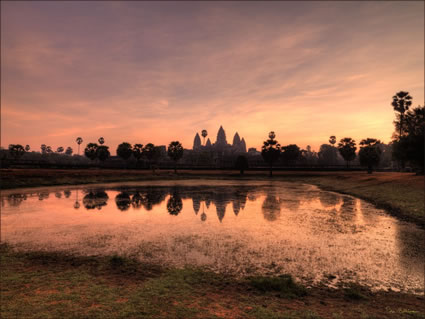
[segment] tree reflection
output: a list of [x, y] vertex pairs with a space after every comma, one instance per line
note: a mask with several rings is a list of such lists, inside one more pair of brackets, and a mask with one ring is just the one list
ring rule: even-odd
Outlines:
[[102, 207], [107, 205], [107, 202], [109, 198], [106, 192], [102, 190], [98, 190], [100, 191], [91, 191], [87, 194], [84, 197], [82, 202], [84, 206], [87, 210], [94, 209], [96, 208], [100, 210]]
[[71, 194], [71, 191], [70, 190], [66, 190], [62, 193], [64, 193], [65, 198], [69, 198]]
[[168, 200], [167, 205], [167, 209], [170, 215], [176, 215], [176, 216], [181, 212], [183, 205], [183, 203], [181, 198], [177, 192], [175, 190]]
[[144, 200], [143, 196], [138, 192], [133, 195], [131, 200], [131, 204], [134, 209], [139, 209], [143, 206]]
[[164, 201], [167, 194], [167, 190], [162, 188], [149, 188], [145, 193], [143, 197], [143, 205], [145, 209], [149, 211], [152, 210], [153, 206], [159, 204], [163, 201]]
[[264, 216], [265, 219], [269, 221], [273, 221], [277, 220], [280, 215], [280, 203], [276, 196], [272, 195], [268, 194], [270, 195], [267, 195], [262, 205], [262, 212]]
[[324, 207], [329, 208], [334, 207], [339, 204], [341, 200], [341, 196], [337, 194], [330, 192], [321, 191], [320, 193], [319, 191], [319, 200]]
[[38, 198], [40, 201], [45, 199], [49, 198], [49, 192], [39, 192], [38, 194]]
[[78, 209], [80, 208], [80, 204], [78, 198], [78, 188], [76, 191], [76, 199], [74, 205], [74, 209]]
[[26, 194], [11, 194], [7, 196], [7, 201], [9, 205], [9, 206], [18, 207], [23, 201], [27, 199], [27, 198]]
[[125, 211], [129, 209], [131, 203], [130, 196], [127, 192], [121, 192], [115, 197], [115, 201], [118, 209], [122, 211]]

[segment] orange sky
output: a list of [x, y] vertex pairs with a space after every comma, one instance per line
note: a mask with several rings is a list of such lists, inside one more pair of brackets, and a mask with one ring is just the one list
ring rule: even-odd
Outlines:
[[195, 133], [207, 128], [211, 141], [215, 141], [218, 128], [223, 125], [230, 143], [236, 130], [246, 141], [248, 147], [260, 148], [269, 131], [274, 130], [281, 145], [296, 144], [303, 148], [309, 144], [316, 150], [334, 134], [338, 139], [349, 136], [357, 140], [371, 136], [389, 143], [393, 129], [394, 113], [390, 104], [392, 95], [401, 90], [410, 91], [414, 106], [424, 103], [424, 2], [243, 2], [48, 2], [8, 2], [1, 2], [1, 147], [7, 147], [11, 143], [29, 144], [33, 150], [40, 150], [41, 144], [76, 148], [75, 137], [82, 136], [85, 145], [103, 136], [114, 154], [117, 145], [122, 142], [165, 145], [174, 140], [180, 140], [185, 148], [191, 148]]

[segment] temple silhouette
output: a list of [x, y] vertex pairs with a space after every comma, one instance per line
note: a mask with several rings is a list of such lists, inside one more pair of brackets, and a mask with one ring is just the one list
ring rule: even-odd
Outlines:
[[226, 135], [225, 131], [221, 125], [217, 133], [216, 143], [212, 143], [209, 137], [206, 142], [202, 146], [200, 134], [196, 133], [194, 140], [193, 147], [193, 151], [197, 152], [198, 151], [202, 151], [204, 150], [223, 155], [226, 154], [243, 153], [247, 152], [245, 139], [242, 136], [242, 140], [237, 132], [236, 132], [233, 139], [232, 145], [227, 142]]

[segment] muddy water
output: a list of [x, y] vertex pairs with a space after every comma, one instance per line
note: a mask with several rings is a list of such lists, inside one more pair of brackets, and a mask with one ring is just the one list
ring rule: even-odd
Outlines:
[[294, 183], [277, 182], [193, 181], [164, 181], [73, 187], [42, 188], [1, 192], [1, 241], [10, 243], [20, 249], [64, 250], [80, 254], [118, 254], [135, 257], [145, 261], [177, 266], [192, 265], [207, 267], [215, 271], [228, 272], [239, 275], [290, 273], [307, 285], [321, 282], [331, 286], [344, 282], [355, 281], [375, 289], [392, 289], [422, 294], [424, 287], [424, 256], [423, 247], [424, 231], [411, 224], [399, 221], [371, 205], [354, 197], [323, 191], [314, 186]]

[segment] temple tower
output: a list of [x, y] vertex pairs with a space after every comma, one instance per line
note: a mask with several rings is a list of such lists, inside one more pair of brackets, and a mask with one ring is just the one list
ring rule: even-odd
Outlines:
[[197, 150], [201, 148], [201, 141], [200, 137], [198, 133], [196, 133], [196, 135], [194, 139], [193, 148], [193, 150]]

